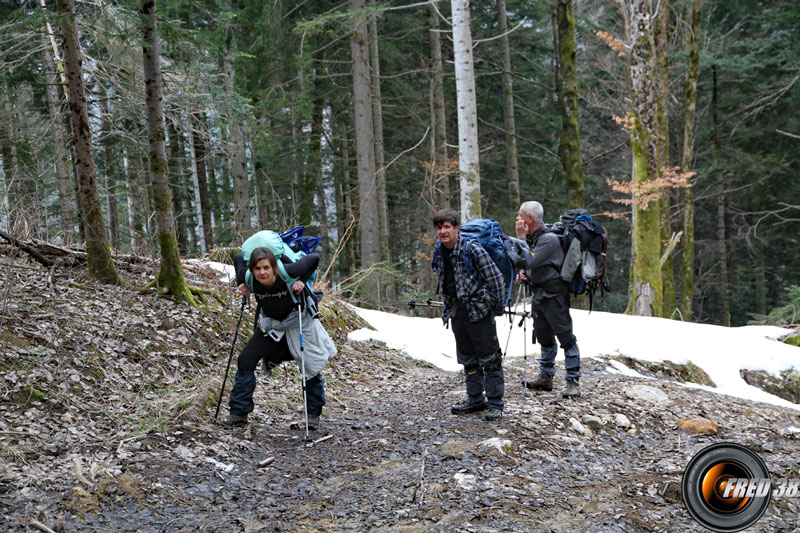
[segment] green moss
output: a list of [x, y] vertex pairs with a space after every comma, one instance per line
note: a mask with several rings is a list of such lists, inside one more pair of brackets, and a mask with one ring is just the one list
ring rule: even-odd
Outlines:
[[787, 337], [784, 341], [784, 342], [791, 345], [800, 347], [800, 335], [795, 335]]
[[42, 391], [30, 386], [24, 386], [22, 390], [30, 396], [39, 400], [43, 400], [46, 398], [46, 394]]

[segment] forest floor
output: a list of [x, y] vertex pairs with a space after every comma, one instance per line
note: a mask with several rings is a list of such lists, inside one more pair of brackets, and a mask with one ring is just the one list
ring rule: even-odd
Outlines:
[[[214, 300], [201, 310], [137, 291], [153, 274], [154, 264], [129, 265], [123, 269], [127, 287], [102, 286], [88, 280], [80, 267], [45, 269], [1, 250], [4, 267], [0, 305], [0, 531], [250, 531], [702, 531], [683, 507], [680, 492], [682, 470], [695, 453], [712, 442], [733, 441], [749, 446], [765, 460], [773, 478], [798, 477], [800, 470], [800, 411], [713, 394], [679, 383], [694, 373], [650, 366], [656, 379], [625, 377], [609, 373], [604, 359], [585, 359], [580, 400], [562, 400], [563, 373], [558, 373], [554, 392], [527, 394], [521, 385], [523, 361], [506, 361], [506, 408], [502, 421], [487, 424], [480, 415], [452, 416], [448, 407], [463, 398], [463, 376], [427, 366], [377, 344], [347, 341], [346, 333], [360, 322], [344, 303], [325, 300], [323, 321], [341, 349], [324, 372], [328, 403], [311, 444], [290, 423], [302, 420], [300, 378], [294, 364], [285, 364], [269, 374], [259, 371], [255, 410], [248, 428], [229, 430], [214, 424], [214, 412], [240, 306], [232, 293], [197, 266], [186, 271], [191, 284], [218, 289], [227, 305]], [[798, 531], [800, 498], [773, 499], [765, 515], [749, 531]], [[716, 435], [696, 435], [677, 428], [677, 420], [704, 417], [720, 425]], [[246, 336], [252, 327], [252, 308], [239, 330]]]

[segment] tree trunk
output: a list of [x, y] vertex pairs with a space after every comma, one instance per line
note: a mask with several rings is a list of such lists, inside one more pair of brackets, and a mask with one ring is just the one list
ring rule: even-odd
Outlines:
[[578, 85], [576, 71], [575, 27], [572, 0], [556, 0], [557, 44], [558, 86], [562, 120], [561, 128], [560, 155], [565, 174], [567, 202], [567, 208], [584, 208], [584, 192], [583, 167], [580, 138], [580, 125], [578, 109]]
[[182, 155], [180, 150], [179, 137], [180, 136], [173, 121], [169, 120], [167, 123], [167, 130], [169, 146], [170, 160], [167, 165], [173, 169], [168, 180], [172, 202], [172, 211], [175, 221], [176, 232], [179, 248], [179, 253], [185, 254], [189, 251], [188, 240], [188, 233], [186, 221], [186, 214], [183, 207], [182, 176], [181, 168], [182, 164]]
[[131, 251], [136, 254], [143, 252], [144, 248], [143, 241], [144, 232], [142, 223], [141, 188], [138, 184], [138, 173], [130, 171], [128, 152], [127, 147], [123, 147], [123, 170], [126, 189], [128, 220], [129, 231], [130, 233]]
[[508, 29], [505, 0], [497, 0], [498, 30], [502, 36], [500, 42], [503, 70], [501, 78], [502, 84], [503, 107], [506, 159], [506, 177], [508, 184], [508, 198], [509, 208], [513, 211], [518, 210], [521, 203], [517, 150], [517, 142], [514, 111], [513, 87], [511, 75], [512, 67], [511, 63], [509, 42], [507, 33]]
[[62, 17], [61, 28], [65, 68], [69, 95], [70, 118], [75, 148], [81, 211], [85, 232], [87, 259], [89, 276], [104, 283], [120, 284], [121, 280], [112, 259], [109, 245], [105, 238], [106, 234], [97, 187], [94, 161], [91, 146], [91, 134], [82, 73], [82, 61], [77, 30], [74, 0], [57, 0], [58, 11]]
[[308, 150], [308, 155], [304, 169], [304, 175], [301, 194], [298, 199], [299, 206], [297, 224], [309, 226], [312, 222], [315, 193], [322, 169], [321, 152], [322, 131], [323, 125], [324, 100], [322, 94], [321, 81], [315, 77], [314, 84], [314, 93], [313, 108], [311, 120], [311, 129]]
[[120, 250], [119, 231], [119, 222], [116, 192], [116, 179], [114, 173], [114, 166], [112, 152], [112, 129], [110, 121], [109, 98], [108, 91], [102, 83], [98, 83], [100, 90], [101, 124], [103, 143], [103, 170], [106, 176], [106, 208], [109, 224], [108, 228], [110, 241], [114, 250]]
[[432, 118], [432, 126], [433, 158], [431, 171], [432, 175], [432, 186], [434, 193], [432, 200], [434, 205], [434, 209], [451, 207], [451, 200], [450, 173], [446, 167], [447, 163], [446, 112], [444, 93], [443, 68], [441, 42], [439, 30], [439, 17], [437, 11], [433, 5], [428, 5], [429, 42], [431, 66]]
[[[234, 240], [242, 241], [250, 236], [251, 232], [249, 199], [245, 147], [245, 137], [242, 129], [241, 118], [238, 110], [231, 108], [229, 114], [231, 153], [230, 157], [234, 204]], [[230, 44], [227, 49], [223, 59], [223, 64], [228, 94], [232, 98], [235, 94], [235, 75], [233, 60], [236, 54], [236, 40], [232, 35]]]
[[[376, 180], [375, 175], [374, 138], [369, 60], [366, 19], [360, 14], [352, 18], [351, 50], [353, 65], [352, 71], [353, 83], [354, 117], [359, 198], [358, 212], [361, 238], [361, 268], [366, 269], [380, 262], [379, 223]], [[364, 0], [349, 0], [350, 11], [363, 10]], [[373, 294], [376, 302], [380, 299], [376, 283]]]
[[[657, 171], [660, 177], [663, 168], [670, 166], [669, 123], [669, 112], [668, 108], [669, 96], [669, 0], [659, 0], [655, 23], [655, 38], [656, 70], [655, 77], [656, 103], [657, 151]], [[669, 253], [661, 268], [663, 303], [662, 315], [669, 318], [673, 315], [676, 305], [673, 253]], [[661, 251], [662, 255], [668, 252], [667, 248], [672, 236], [671, 213], [671, 189], [665, 189], [661, 194], [659, 202]]]
[[[341, 247], [351, 223], [356, 219], [353, 208], [353, 202], [357, 186], [354, 182], [351, 171], [349, 141], [347, 134], [347, 125], [351, 122], [346, 109], [342, 109], [335, 101], [332, 106], [332, 117], [331, 126], [334, 139], [334, 147], [336, 158], [334, 163], [336, 167], [335, 180], [337, 192], [337, 235]], [[356, 239], [351, 235], [345, 244], [342, 253], [344, 261], [344, 270], [349, 278], [355, 273], [356, 252]]]
[[[71, 192], [67, 153], [63, 132], [64, 122], [61, 111], [61, 105], [58, 88], [63, 85], [57, 74], [54, 54], [56, 49], [52, 30], [49, 21], [46, 25], [47, 32], [44, 37], [43, 50], [43, 62], [47, 86], [46, 95], [56, 158], [55, 164], [59, 203], [59, 211], [62, 223], [64, 244], [68, 246], [74, 241], [74, 204]], [[41, 8], [46, 11], [44, 0], [41, 0]]]
[[[212, 157], [212, 144], [205, 142], [205, 137], [201, 136], [205, 152], [208, 190], [208, 201], [211, 217], [211, 232], [221, 227], [222, 212], [221, 203], [219, 197], [219, 190], [214, 165], [214, 160]], [[203, 132], [209, 131], [207, 114], [204, 110], [199, 116], [200, 122], [199, 126], [201, 127]]]
[[[382, 261], [388, 264], [392, 262], [389, 244], [389, 230], [387, 196], [386, 188], [384, 147], [380, 71], [380, 66], [377, 16], [373, 14], [370, 18], [369, 25], [369, 52], [371, 72], [372, 105], [373, 117], [373, 130], [375, 141], [375, 160], [379, 226], [380, 252]], [[393, 285], [389, 284], [390, 291]]]
[[481, 217], [481, 203], [477, 111], [470, 22], [469, 0], [451, 0], [451, 6], [453, 22], [453, 36], [458, 115], [460, 192], [461, 220], [465, 222]]
[[[628, 57], [628, 64], [631, 89], [631, 117], [633, 121], [631, 132], [632, 158], [632, 179], [636, 187], [645, 187], [657, 177], [657, 128], [655, 114], [655, 63], [653, 15], [649, 10], [649, 0], [632, 0], [624, 3], [627, 10], [626, 25], [627, 41], [632, 44]], [[634, 198], [632, 237], [633, 268], [632, 273], [632, 298], [629, 307], [636, 315], [662, 316], [662, 284], [660, 260], [660, 227], [659, 206], [657, 201], [646, 203], [639, 198]]]
[[319, 235], [321, 238], [319, 250], [320, 255], [325, 259], [329, 259], [329, 230], [327, 212], [327, 202], [325, 194], [325, 186], [323, 180], [320, 179], [317, 185], [316, 195], [317, 199], [317, 204], [319, 216]]
[[[686, 46], [688, 53], [688, 64], [685, 93], [685, 107], [684, 130], [681, 164], [681, 172], [688, 172], [692, 167], [694, 157], [693, 147], [694, 143], [697, 94], [697, 87], [699, 76], [699, 51], [700, 53], [702, 12], [704, 0], [693, 0], [688, 23], [689, 28]], [[681, 269], [682, 273], [681, 300], [681, 314], [684, 321], [691, 321], [693, 310], [695, 239], [694, 216], [694, 184], [695, 178], [691, 178], [691, 183], [689, 187], [681, 189], [683, 211], [682, 262]]]
[[154, 201], [158, 226], [158, 238], [161, 255], [160, 271], [157, 280], [162, 292], [169, 292], [179, 301], [185, 301], [196, 307], [195, 299], [184, 277], [179, 254], [168, 181], [168, 163], [166, 155], [164, 117], [159, 42], [157, 31], [155, 0], [140, 0], [140, 13], [144, 35], [143, 59], [146, 93], [146, 110], [148, 126], [149, 150], [149, 166], [154, 194]]
[[719, 289], [721, 302], [720, 319], [720, 324], [724, 326], [730, 326], [730, 302], [728, 268], [726, 245], [725, 200], [726, 201], [724, 174], [722, 167], [722, 150], [719, 134], [718, 111], [718, 90], [716, 65], [712, 69], [713, 88], [711, 105], [715, 158], [714, 173], [716, 178], [717, 194], [717, 244], [719, 253], [720, 271]]
[[192, 146], [195, 163], [195, 172], [199, 196], [200, 215], [202, 220], [203, 240], [205, 247], [204, 251], [208, 251], [212, 249], [214, 244], [213, 237], [213, 231], [211, 219], [211, 209], [208, 189], [207, 170], [206, 166], [208, 153], [205, 143], [200, 133], [201, 122], [196, 114], [191, 114], [190, 118]]

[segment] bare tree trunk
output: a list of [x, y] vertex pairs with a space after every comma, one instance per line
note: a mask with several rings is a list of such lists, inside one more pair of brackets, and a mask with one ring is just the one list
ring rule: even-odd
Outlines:
[[580, 138], [580, 124], [578, 108], [578, 85], [576, 71], [575, 27], [572, 0], [556, 0], [557, 42], [558, 46], [557, 57], [559, 83], [557, 84], [562, 118], [560, 149], [561, 160], [565, 172], [567, 203], [568, 208], [584, 207], [584, 192], [583, 167]]
[[[662, 173], [662, 169], [670, 165], [669, 126], [669, 112], [668, 108], [669, 96], [669, 0], [659, 0], [655, 23], [655, 42], [656, 66], [655, 79], [656, 101], [657, 155], [658, 164], [657, 169], [659, 177]], [[676, 303], [673, 254], [669, 252], [661, 268], [662, 284], [662, 316], [671, 317], [676, 307]], [[668, 252], [668, 246], [672, 236], [671, 215], [671, 189], [666, 189], [661, 194], [659, 202], [661, 251], [662, 255]]]
[[432, 140], [433, 144], [432, 181], [434, 210], [438, 208], [449, 208], [451, 204], [450, 172], [446, 169], [448, 153], [447, 148], [446, 123], [446, 111], [444, 95], [443, 67], [441, 43], [439, 28], [439, 16], [434, 6], [429, 4], [428, 9], [429, 42], [431, 66], [432, 120]]
[[[334, 141], [334, 148], [336, 155], [335, 163], [336, 167], [335, 184], [337, 191], [337, 235], [340, 242], [344, 239], [349, 226], [355, 219], [353, 205], [354, 196], [357, 196], [357, 186], [351, 172], [349, 142], [347, 131], [347, 125], [350, 121], [347, 111], [334, 101], [332, 107], [332, 118], [331, 125]], [[352, 235], [345, 244], [342, 254], [347, 275], [351, 276], [355, 273], [356, 252], [356, 239]]]
[[[234, 226], [235, 232], [234, 239], [244, 240], [251, 235], [250, 213], [245, 148], [245, 139], [239, 114], [236, 109], [230, 109], [228, 118], [230, 126], [231, 157], [231, 173], [233, 185], [234, 211]], [[232, 35], [230, 44], [226, 50], [223, 60], [223, 65], [226, 81], [226, 86], [229, 96], [233, 97], [235, 93], [235, 76], [233, 62], [236, 52], [236, 46], [235, 37]]]
[[[68, 161], [66, 146], [63, 133], [64, 122], [61, 111], [61, 104], [58, 88], [63, 85], [56, 72], [56, 61], [54, 55], [56, 51], [55, 42], [52, 29], [48, 21], [46, 25], [47, 32], [44, 36], [43, 56], [43, 62], [47, 86], [46, 95], [56, 157], [55, 165], [59, 200], [59, 210], [62, 223], [64, 244], [70, 245], [74, 239], [74, 204], [70, 188], [70, 178], [67, 166]], [[41, 8], [46, 11], [44, 0], [41, 0]]]
[[205, 143], [200, 133], [201, 122], [195, 114], [190, 114], [191, 136], [192, 148], [194, 156], [195, 166], [195, 173], [199, 198], [198, 200], [203, 232], [204, 251], [208, 251], [212, 249], [214, 244], [213, 239], [213, 231], [211, 219], [211, 209], [209, 199], [206, 160], [208, 155]]
[[88, 271], [90, 276], [102, 282], [112, 284], [120, 284], [121, 280], [112, 259], [109, 245], [105, 238], [106, 234], [97, 187], [93, 156], [91, 146], [91, 134], [82, 73], [82, 61], [75, 18], [75, 0], [57, 0], [58, 11], [62, 17], [61, 28], [63, 43], [64, 60], [69, 96], [70, 117], [76, 156], [81, 212], [85, 230]]
[[103, 142], [103, 169], [106, 175], [106, 208], [109, 224], [109, 238], [114, 249], [118, 251], [120, 247], [119, 232], [119, 222], [116, 192], [116, 179], [114, 173], [114, 168], [111, 145], [112, 135], [110, 120], [109, 99], [108, 90], [99, 82], [100, 91], [101, 123]]
[[328, 250], [329, 246], [329, 230], [327, 212], [327, 202], [325, 194], [325, 186], [321, 178], [318, 183], [316, 192], [318, 213], [320, 224], [320, 230], [319, 234], [321, 238], [320, 245], [320, 253], [325, 259], [329, 258], [329, 254]]
[[140, 253], [143, 248], [143, 228], [141, 218], [141, 191], [135, 182], [138, 181], [135, 173], [130, 172], [129, 160], [127, 147], [123, 147], [123, 171], [126, 188], [128, 223], [132, 253]]
[[[359, 207], [358, 211], [361, 239], [361, 268], [366, 269], [380, 262], [379, 222], [374, 150], [374, 125], [372, 111], [367, 25], [362, 15], [356, 15], [352, 20], [351, 49], [353, 64], [352, 74], [353, 80], [354, 120], [355, 128], [359, 199]], [[364, 0], [349, 0], [349, 11], [363, 10]], [[380, 294], [376, 283], [372, 294], [375, 301], [379, 301]]]
[[297, 223], [303, 225], [310, 225], [312, 221], [312, 215], [315, 193], [322, 169], [321, 152], [321, 147], [323, 120], [324, 100], [321, 94], [320, 80], [315, 78], [314, 83], [314, 95], [311, 128], [308, 151], [308, 155], [304, 169], [304, 175], [301, 193], [297, 201], [299, 205]]
[[714, 173], [716, 177], [717, 193], [717, 243], [719, 252], [720, 270], [719, 288], [721, 301], [720, 324], [726, 326], [730, 326], [730, 300], [726, 241], [725, 204], [726, 198], [724, 176], [722, 169], [722, 150], [719, 134], [718, 111], [718, 89], [716, 64], [712, 68], [713, 89], [711, 106], [715, 157]]
[[[641, 188], [658, 177], [657, 158], [657, 134], [655, 112], [655, 48], [653, 23], [655, 14], [651, 12], [649, 0], [617, 0], [625, 19], [627, 40], [631, 45], [628, 57], [628, 65], [631, 88], [631, 106], [630, 115], [633, 121], [631, 137], [634, 186]], [[638, 315], [662, 316], [662, 284], [660, 258], [660, 222], [658, 201], [648, 203], [639, 198], [634, 198], [632, 238], [633, 265], [632, 272], [633, 283], [632, 297], [628, 309]]]
[[158, 237], [161, 254], [160, 272], [157, 280], [162, 292], [169, 292], [179, 301], [185, 301], [194, 306], [198, 305], [184, 277], [175, 231], [168, 179], [168, 163], [166, 155], [164, 117], [162, 90], [163, 85], [160, 62], [160, 46], [157, 33], [156, 6], [154, 0], [140, 0], [140, 14], [144, 33], [143, 61], [145, 78], [149, 147], [149, 165], [154, 194], [154, 200], [158, 225]]
[[[687, 172], [691, 169], [694, 156], [695, 119], [696, 115], [697, 87], [699, 76], [699, 55], [702, 36], [701, 31], [702, 12], [704, 0], [693, 0], [692, 7], [689, 17], [689, 28], [686, 46], [689, 56], [685, 93], [685, 108], [684, 131], [681, 165], [681, 172]], [[694, 211], [694, 177], [688, 188], [681, 189], [683, 213], [682, 261], [681, 312], [684, 321], [691, 321], [693, 312], [694, 270], [695, 244]]]
[[521, 204], [517, 151], [517, 142], [514, 111], [513, 86], [511, 75], [512, 69], [508, 36], [508, 27], [505, 0], [497, 0], [498, 30], [501, 35], [500, 44], [502, 55], [503, 72], [501, 77], [502, 83], [503, 109], [506, 157], [506, 176], [508, 187], [509, 208], [513, 211], [517, 210]]
[[[388, 264], [392, 262], [389, 244], [389, 228], [385, 170], [382, 109], [379, 48], [377, 16], [373, 14], [370, 18], [369, 25], [369, 50], [371, 73], [372, 105], [375, 142], [375, 159], [379, 225], [381, 259]], [[392, 285], [388, 285], [390, 291]]]
[[172, 212], [175, 220], [176, 232], [180, 254], [185, 254], [189, 251], [188, 240], [188, 231], [186, 221], [186, 214], [183, 207], [182, 176], [181, 168], [182, 164], [182, 157], [179, 140], [180, 135], [177, 130], [173, 121], [166, 121], [169, 146], [169, 158], [168, 167], [172, 168], [171, 175], [168, 180], [172, 202]]
[[461, 219], [465, 222], [481, 217], [481, 200], [476, 97], [470, 22], [469, 0], [451, 0], [451, 6], [453, 22], [453, 35], [458, 115], [459, 159]]

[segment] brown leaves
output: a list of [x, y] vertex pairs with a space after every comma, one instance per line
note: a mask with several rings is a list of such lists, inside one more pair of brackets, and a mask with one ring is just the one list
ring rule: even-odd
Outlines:
[[650, 203], [656, 201], [664, 191], [674, 188], [687, 188], [691, 186], [691, 178], [695, 176], [696, 172], [681, 172], [679, 167], [662, 167], [661, 175], [652, 180], [637, 182], [629, 181], [625, 182], [609, 178], [605, 179], [613, 191], [630, 196], [626, 198], [614, 198], [613, 202], [636, 207], [640, 209], [647, 209]]

